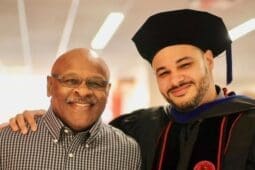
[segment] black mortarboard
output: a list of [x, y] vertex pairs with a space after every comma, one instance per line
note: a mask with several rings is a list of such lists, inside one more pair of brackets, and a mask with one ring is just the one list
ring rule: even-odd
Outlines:
[[214, 15], [207, 12], [198, 11], [189, 9], [182, 9], [184, 10], [169, 11], [156, 14], [148, 18], [146, 21], [137, 32], [132, 39], [136, 45], [137, 49], [142, 57], [147, 60], [151, 63], [156, 53], [163, 48], [171, 45], [182, 44], [190, 44], [198, 47], [202, 50], [205, 51], [209, 49], [213, 52], [215, 58], [217, 56], [225, 50], [226, 50], [227, 66], [227, 85], [232, 81], [232, 71], [231, 40], [225, 25], [223, 21], [220, 17]]

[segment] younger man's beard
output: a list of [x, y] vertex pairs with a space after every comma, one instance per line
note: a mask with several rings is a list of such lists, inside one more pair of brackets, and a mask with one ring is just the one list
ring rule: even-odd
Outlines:
[[[187, 112], [192, 110], [198, 107], [201, 103], [201, 102], [206, 94], [209, 88], [210, 84], [210, 79], [209, 74], [207, 69], [206, 68], [206, 73], [200, 80], [196, 89], [196, 95], [190, 100], [189, 101], [178, 104], [173, 101], [169, 96], [164, 96], [167, 101], [177, 110], [183, 112]], [[195, 84], [194, 81], [193, 84]]]

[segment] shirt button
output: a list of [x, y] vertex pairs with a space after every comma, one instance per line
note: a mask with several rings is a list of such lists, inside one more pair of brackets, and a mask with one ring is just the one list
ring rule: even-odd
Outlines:
[[88, 148], [89, 148], [89, 144], [86, 144], [85, 147]]
[[67, 135], [69, 131], [66, 129], [64, 129], [64, 131]]
[[54, 139], [53, 142], [56, 143], [59, 141], [56, 139]]
[[69, 153], [68, 156], [68, 157], [73, 158], [74, 156], [74, 154], [73, 153]]

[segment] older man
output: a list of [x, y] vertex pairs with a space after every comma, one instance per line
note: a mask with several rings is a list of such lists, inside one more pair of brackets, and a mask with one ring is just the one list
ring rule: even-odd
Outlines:
[[109, 71], [107, 66], [102, 59], [96, 58], [94, 53], [89, 50], [80, 48], [69, 51], [59, 57], [54, 64], [52, 68], [51, 75], [47, 77], [47, 94], [51, 99], [51, 105], [46, 114], [38, 119], [38, 133], [28, 133], [27, 137], [11, 131], [9, 127], [3, 129], [0, 133], [0, 169], [44, 169], [53, 169], [57, 170], [70, 169], [105, 170], [119, 170], [140, 169], [141, 163], [140, 152], [138, 144], [132, 139], [119, 130], [105, 124], [101, 121], [100, 117], [105, 107], [110, 87], [109, 80]]

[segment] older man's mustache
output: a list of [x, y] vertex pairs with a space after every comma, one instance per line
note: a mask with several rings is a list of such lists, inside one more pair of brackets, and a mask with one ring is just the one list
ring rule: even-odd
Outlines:
[[73, 98], [71, 97], [66, 99], [66, 103], [70, 104], [75, 103], [84, 104], [88, 104], [92, 105], [96, 103], [96, 99], [89, 97], [82, 97], [76, 98], [78, 97]]

